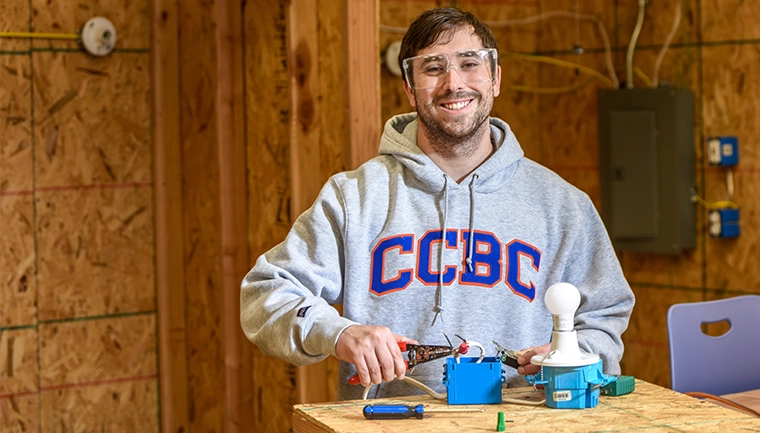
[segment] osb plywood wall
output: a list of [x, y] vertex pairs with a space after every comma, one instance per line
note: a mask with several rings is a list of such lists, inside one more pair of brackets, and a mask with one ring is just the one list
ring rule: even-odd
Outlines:
[[126, 431], [157, 431], [158, 421], [156, 332], [150, 88], [150, 69], [147, 0], [123, 4], [116, 2], [53, 2], [25, 1], [0, 1], [0, 31], [76, 33], [87, 20], [98, 13], [109, 17], [117, 27], [119, 51], [101, 59], [84, 54], [74, 42], [0, 38], [0, 432]]
[[[709, 202], [728, 199], [725, 170], [708, 167], [704, 157], [706, 136], [737, 135], [740, 145], [740, 164], [734, 171], [734, 200], [741, 209], [741, 237], [731, 240], [710, 238], [707, 233], [705, 208], [697, 208], [697, 248], [676, 256], [623, 252], [618, 255], [638, 300], [628, 330], [623, 336], [626, 347], [622, 372], [668, 387], [670, 379], [666, 316], [668, 308], [675, 303], [725, 298], [750, 293], [760, 293], [760, 275], [755, 264], [760, 237], [758, 207], [758, 157], [760, 77], [760, 28], [755, 24], [760, 15], [760, 9], [750, 2], [715, 0], [649, 1], [633, 62], [643, 73], [635, 75], [635, 87], [645, 87], [655, 76], [655, 64], [678, 13], [680, 22], [658, 70], [657, 78], [677, 87], [690, 89], [695, 95], [695, 149], [698, 193]], [[638, 13], [637, 0], [599, 0], [473, 1], [450, 2], [472, 12], [491, 25], [502, 52], [502, 94], [495, 100], [494, 115], [508, 121], [529, 157], [550, 168], [590, 195], [597, 207], [601, 209], [598, 155], [597, 89], [609, 87], [602, 79], [554, 65], [513, 58], [504, 52], [530, 53], [579, 64], [609, 77], [600, 22], [611, 44], [615, 74], [622, 83], [626, 79], [625, 56]], [[405, 28], [419, 11], [447, 2], [399, 1], [381, 1], [381, 38], [382, 48], [402, 37], [393, 28]], [[383, 69], [383, 119], [410, 109], [403, 94], [400, 81]], [[521, 23], [509, 22], [553, 11], [579, 14], [579, 18], [553, 13], [545, 19]], [[579, 88], [557, 94], [520, 90], [520, 86], [538, 89]], [[576, 54], [576, 47], [583, 48], [583, 54]]]

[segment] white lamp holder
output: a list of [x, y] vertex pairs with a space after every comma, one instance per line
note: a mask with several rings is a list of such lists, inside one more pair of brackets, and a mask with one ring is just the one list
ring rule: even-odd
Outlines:
[[115, 28], [112, 22], [106, 18], [97, 16], [92, 18], [86, 22], [81, 31], [80, 37], [83, 46], [87, 52], [95, 56], [104, 56], [108, 54], [113, 50], [117, 37]]

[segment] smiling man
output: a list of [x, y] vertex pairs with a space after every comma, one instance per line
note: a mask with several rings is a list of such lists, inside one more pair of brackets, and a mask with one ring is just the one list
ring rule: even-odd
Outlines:
[[[358, 399], [365, 388], [346, 383], [355, 374], [363, 385], [376, 384], [372, 397], [412, 394], [421, 392], [401, 379], [408, 375], [440, 392], [444, 359], [422, 364], [407, 372], [398, 342], [446, 345], [443, 332], [487, 345], [496, 340], [511, 349], [525, 349], [517, 370], [506, 369], [507, 385], [528, 385], [522, 376], [539, 370], [528, 362], [533, 355], [548, 353], [553, 321], [542, 299], [553, 283], [566, 282], [578, 287], [582, 299], [574, 320], [580, 349], [601, 356], [605, 374], [619, 374], [623, 348], [622, 339], [635, 301], [601, 221], [589, 197], [547, 169], [526, 158], [508, 124], [489, 115], [501, 84], [498, 47], [490, 29], [470, 13], [452, 7], [428, 10], [413, 22], [402, 42], [399, 61], [404, 73], [404, 89], [416, 113], [394, 116], [385, 125], [378, 156], [352, 171], [333, 175], [324, 187], [313, 206], [297, 219], [285, 240], [259, 258], [241, 286], [241, 324], [249, 339], [265, 353], [299, 365], [317, 362], [331, 355], [341, 359], [339, 399]], [[343, 316], [331, 307], [342, 303]]]

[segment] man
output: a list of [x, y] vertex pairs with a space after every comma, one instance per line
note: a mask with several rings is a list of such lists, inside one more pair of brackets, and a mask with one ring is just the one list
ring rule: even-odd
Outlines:
[[[363, 385], [377, 384], [373, 398], [419, 392], [401, 380], [407, 373], [397, 342], [406, 341], [440, 345], [448, 344], [441, 331], [490, 346], [493, 339], [511, 349], [529, 348], [519, 359], [519, 370], [505, 369], [509, 385], [526, 385], [521, 375], [536, 373], [539, 368], [529, 362], [532, 355], [548, 353], [553, 321], [542, 299], [547, 287], [561, 281], [577, 286], [583, 298], [574, 320], [581, 349], [601, 356], [606, 374], [619, 374], [623, 347], [620, 336], [626, 328], [634, 300], [602, 223], [589, 197], [545, 168], [525, 158], [518, 142], [506, 123], [489, 115], [500, 87], [497, 44], [490, 30], [471, 14], [451, 7], [427, 11], [414, 21], [403, 39], [400, 57], [406, 95], [417, 112], [393, 117], [386, 123], [378, 155], [354, 171], [332, 176], [311, 208], [298, 218], [284, 241], [260, 257], [241, 285], [241, 322], [248, 338], [267, 354], [300, 365], [318, 362], [331, 355], [341, 358], [339, 399], [358, 399], [365, 388], [345, 383], [355, 373]], [[442, 392], [443, 359], [416, 366], [414, 378]], [[343, 304], [343, 317], [339, 316], [331, 304]]]

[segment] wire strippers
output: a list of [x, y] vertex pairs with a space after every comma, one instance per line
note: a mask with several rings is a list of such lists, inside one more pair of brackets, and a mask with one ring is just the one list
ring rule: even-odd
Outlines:
[[[424, 363], [449, 356], [453, 356], [457, 358], [462, 354], [466, 354], [469, 350], [470, 346], [467, 341], [457, 335], [457, 337], [464, 341], [458, 347], [454, 348], [449, 340], [449, 346], [437, 345], [422, 345], [403, 342], [398, 342], [398, 346], [401, 352], [407, 352], [407, 360], [404, 361], [409, 371], [412, 372], [415, 366]], [[355, 385], [360, 383], [358, 375], [354, 375], [348, 379], [348, 384]]]

